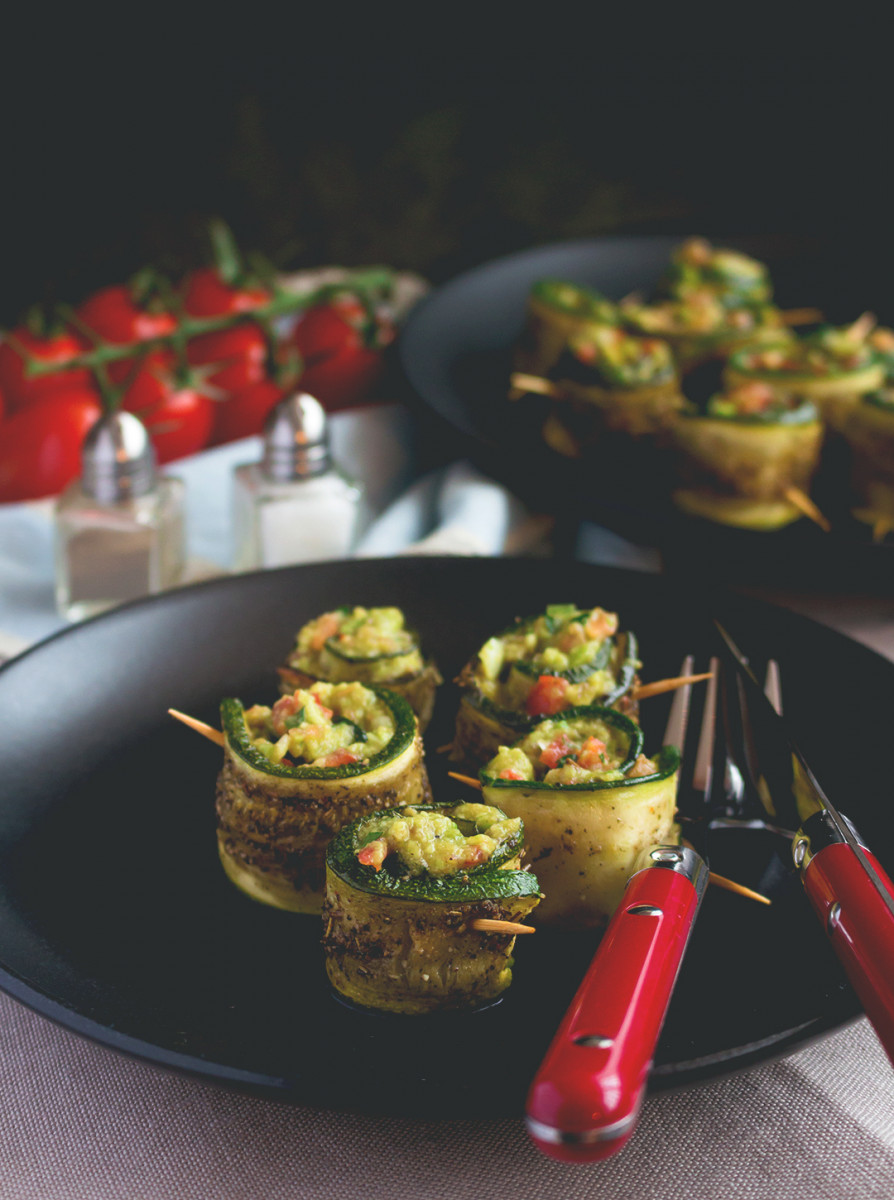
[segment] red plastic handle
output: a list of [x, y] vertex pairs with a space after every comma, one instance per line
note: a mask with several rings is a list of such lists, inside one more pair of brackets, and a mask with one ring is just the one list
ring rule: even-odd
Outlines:
[[[811, 903], [824, 924], [833, 946], [890, 1059], [894, 1064], [894, 918], [851, 847], [844, 842], [825, 846], [810, 861], [804, 873], [804, 885]], [[894, 899], [894, 885], [873, 854], [864, 848], [864, 853], [877, 873], [882, 885]]]
[[699, 903], [699, 892], [684, 874], [653, 866], [634, 875], [531, 1086], [527, 1102], [527, 1128], [534, 1142], [547, 1156], [567, 1162], [588, 1162], [603, 1159], [619, 1150], [632, 1134], [653, 1055]]

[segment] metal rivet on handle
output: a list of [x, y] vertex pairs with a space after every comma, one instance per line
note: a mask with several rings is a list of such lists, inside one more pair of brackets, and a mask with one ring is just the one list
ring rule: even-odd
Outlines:
[[593, 1034], [591, 1035], [581, 1035], [574, 1038], [574, 1043], [579, 1046], [605, 1049], [613, 1046], [613, 1039], [603, 1035]]
[[797, 839], [793, 844], [792, 849], [792, 855], [795, 866], [801, 868], [805, 859], [808, 847], [808, 840], [802, 837]]
[[654, 862], [669, 863], [678, 863], [682, 861], [683, 857], [680, 851], [670, 848], [660, 848], [652, 851], [650, 856]]
[[831, 933], [839, 925], [841, 916], [841, 904], [835, 901], [830, 910], [827, 919], [827, 931]]
[[658, 916], [662, 915], [662, 911], [660, 907], [649, 904], [636, 904], [626, 909], [626, 912], [633, 915], [641, 915]]

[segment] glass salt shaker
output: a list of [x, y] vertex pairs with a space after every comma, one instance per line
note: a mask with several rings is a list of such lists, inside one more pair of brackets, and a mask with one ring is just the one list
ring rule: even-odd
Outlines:
[[326, 414], [317, 400], [306, 393], [296, 393], [279, 402], [266, 421], [261, 462], [238, 466], [234, 473], [234, 568], [238, 571], [346, 557], [355, 543], [363, 491], [331, 462]]
[[103, 415], [86, 436], [82, 453], [82, 475], [57, 500], [55, 511], [56, 602], [58, 611], [72, 621], [89, 617], [116, 604], [174, 586], [182, 580], [185, 562], [184, 488], [181, 480], [157, 473], [155, 455], [149, 436], [138, 418], [124, 411]]

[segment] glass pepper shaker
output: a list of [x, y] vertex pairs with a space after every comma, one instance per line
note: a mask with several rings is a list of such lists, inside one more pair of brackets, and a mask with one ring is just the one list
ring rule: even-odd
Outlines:
[[263, 452], [261, 462], [238, 466], [234, 473], [234, 568], [239, 571], [345, 557], [354, 546], [363, 491], [334, 465], [330, 456], [328, 425], [324, 410], [315, 398], [305, 393], [296, 393], [279, 402], [265, 423]]
[[55, 513], [56, 604], [59, 612], [73, 621], [91, 616], [121, 602], [153, 593], [181, 582], [185, 566], [184, 488], [181, 480], [158, 474], [152, 442], [140, 420], [128, 412], [116, 412], [103, 415], [86, 436], [82, 453], [82, 476], [57, 499]]

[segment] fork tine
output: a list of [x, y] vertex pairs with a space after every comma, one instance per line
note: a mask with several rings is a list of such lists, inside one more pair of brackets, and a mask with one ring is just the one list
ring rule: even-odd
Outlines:
[[767, 664], [764, 691], [778, 715], [782, 715], [781, 679], [778, 664], [775, 659], [770, 659]]
[[716, 716], [719, 661], [715, 656], [710, 663], [711, 677], [708, 681], [706, 690], [704, 711], [693, 772], [693, 785], [707, 800], [711, 789], [716, 733]]
[[[664, 736], [664, 745], [676, 745], [683, 753], [688, 724], [692, 685], [685, 684], [674, 692], [673, 699]], [[688, 654], [684, 659], [680, 669], [680, 675], [684, 677], [693, 674], [694, 657]]]

